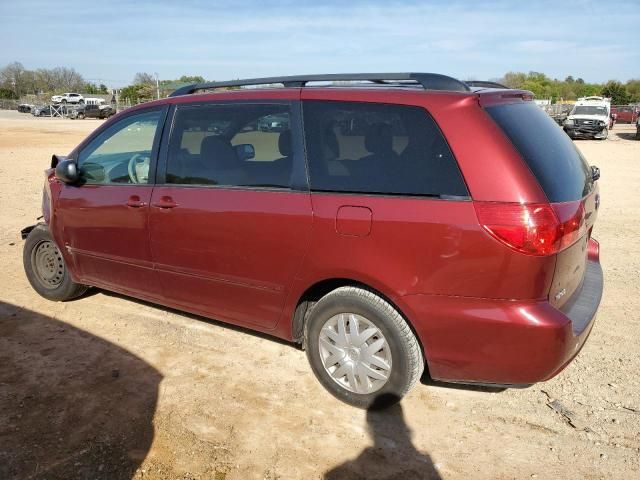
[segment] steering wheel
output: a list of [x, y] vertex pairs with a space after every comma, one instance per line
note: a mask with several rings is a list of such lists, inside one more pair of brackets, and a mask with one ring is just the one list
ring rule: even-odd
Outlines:
[[135, 153], [130, 159], [128, 163], [128, 174], [132, 183], [148, 183], [148, 175], [150, 159], [149, 157], [139, 153]]

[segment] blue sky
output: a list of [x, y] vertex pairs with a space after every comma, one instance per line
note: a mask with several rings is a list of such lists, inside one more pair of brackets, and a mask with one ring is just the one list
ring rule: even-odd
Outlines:
[[27, 68], [72, 66], [88, 79], [115, 87], [129, 84], [137, 71], [157, 72], [163, 80], [196, 73], [212, 80], [289, 74], [388, 71], [423, 71], [443, 73], [466, 79], [498, 78], [507, 71], [540, 71], [561, 79], [570, 74], [591, 81], [640, 79], [640, 4], [639, 0], [573, 1], [392, 1], [239, 1], [224, 2], [185, 0], [100, 1], [0, 0], [0, 65], [19, 60]]

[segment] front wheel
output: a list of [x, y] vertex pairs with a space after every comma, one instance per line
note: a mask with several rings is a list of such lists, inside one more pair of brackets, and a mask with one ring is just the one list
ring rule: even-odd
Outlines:
[[305, 326], [305, 339], [307, 356], [314, 373], [322, 385], [337, 398], [351, 405], [361, 408], [383, 408], [399, 401], [418, 381], [424, 369], [424, 361], [419, 344], [409, 325], [393, 306], [376, 294], [363, 288], [350, 286], [336, 289], [320, 299], [311, 311]]
[[609, 131], [610, 130], [606, 128], [601, 132], [601, 136], [597, 138], [601, 139], [599, 140], [604, 140], [608, 138]]
[[62, 255], [51, 236], [47, 227], [41, 224], [35, 227], [29, 234], [25, 242], [23, 253], [23, 264], [26, 275], [31, 285], [38, 294], [50, 300], [59, 301], [66, 301], [82, 295], [89, 287], [79, 284], [72, 281]]

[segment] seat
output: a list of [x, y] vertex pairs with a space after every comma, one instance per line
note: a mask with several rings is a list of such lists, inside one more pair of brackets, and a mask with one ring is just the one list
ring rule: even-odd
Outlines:
[[233, 147], [226, 140], [219, 136], [207, 136], [201, 141], [200, 158], [197, 168], [200, 170], [199, 174], [194, 176], [210, 179], [210, 183], [222, 185], [245, 185], [247, 182], [247, 174]]
[[400, 156], [393, 150], [393, 133], [391, 125], [384, 123], [377, 123], [369, 126], [365, 133], [364, 145], [369, 154], [349, 164], [349, 169], [352, 174], [354, 188], [358, 191], [369, 191], [384, 192], [389, 191], [394, 180], [395, 171]]

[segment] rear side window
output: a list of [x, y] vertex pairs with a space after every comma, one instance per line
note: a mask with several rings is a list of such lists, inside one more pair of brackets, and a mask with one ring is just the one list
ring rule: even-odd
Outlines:
[[289, 106], [273, 104], [238, 104], [234, 105], [206, 105], [182, 107], [177, 109], [170, 141], [166, 178], [166, 184], [184, 184], [257, 187], [290, 188], [293, 163], [293, 154]]
[[311, 189], [317, 191], [464, 197], [469, 196], [456, 162], [440, 130], [426, 111], [420, 107], [358, 102], [304, 101], [303, 105], [305, 134]]
[[488, 107], [485, 109], [506, 134], [519, 152], [537, 179], [550, 202], [563, 202], [579, 200], [590, 192], [592, 185], [590, 170], [587, 162], [569, 138], [544, 111], [534, 104], [526, 103], [505, 104]]

